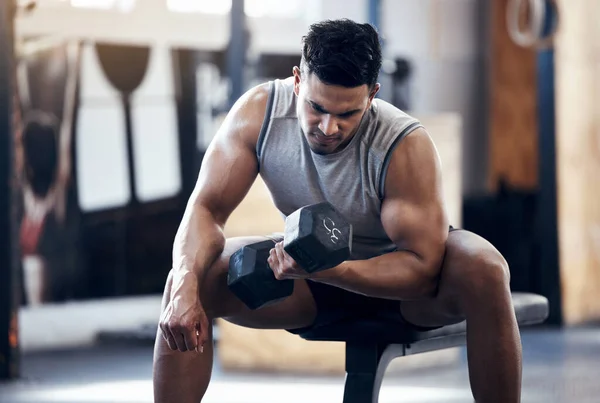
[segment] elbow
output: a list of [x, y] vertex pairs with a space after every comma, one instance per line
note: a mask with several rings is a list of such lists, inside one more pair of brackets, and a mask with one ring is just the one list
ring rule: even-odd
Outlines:
[[445, 243], [447, 238], [443, 237], [433, 243], [430, 244], [427, 249], [428, 253], [422, 253], [419, 257], [419, 261], [417, 273], [417, 299], [430, 299], [437, 296], [439, 289], [439, 284], [446, 251]]
[[419, 292], [417, 296], [418, 299], [427, 299], [434, 298], [437, 294], [438, 290], [439, 276], [423, 275], [418, 288]]
[[434, 298], [437, 295], [440, 275], [441, 271], [441, 262], [435, 261], [437, 262], [426, 263], [424, 262], [417, 274], [417, 279], [415, 289], [415, 300], [422, 300]]

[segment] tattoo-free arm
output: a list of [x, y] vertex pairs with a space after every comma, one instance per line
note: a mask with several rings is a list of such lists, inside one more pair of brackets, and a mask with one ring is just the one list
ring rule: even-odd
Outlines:
[[206, 269], [220, 256], [225, 244], [224, 227], [229, 216], [246, 195], [258, 175], [258, 165], [255, 148], [264, 117], [268, 95], [268, 86], [262, 85], [250, 90], [239, 99], [228, 114], [206, 152], [195, 188], [190, 198], [175, 238], [173, 248], [173, 269], [175, 277], [192, 275], [201, 283]]
[[332, 285], [365, 295], [389, 299], [408, 300], [430, 297], [436, 290], [437, 280], [443, 257], [449, 227], [442, 194], [442, 183], [440, 162], [435, 146], [425, 129], [417, 129], [402, 140], [393, 152], [385, 181], [385, 195], [382, 203], [381, 216], [382, 224], [389, 237], [397, 246], [397, 251], [365, 260], [347, 261], [332, 269], [312, 276], [312, 280]]

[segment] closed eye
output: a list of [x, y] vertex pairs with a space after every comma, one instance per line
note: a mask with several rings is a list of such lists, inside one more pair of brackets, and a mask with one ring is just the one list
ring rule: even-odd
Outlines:
[[349, 118], [356, 114], [359, 111], [351, 111], [338, 115], [341, 118]]
[[[331, 113], [318, 104], [314, 102], [310, 101], [308, 101], [308, 102], [312, 109], [321, 114], [329, 114]], [[344, 119], [352, 117], [354, 115], [360, 111], [360, 110], [356, 109], [354, 110], [349, 111], [339, 114], [337, 114], [338, 117]]]
[[321, 114], [327, 114], [328, 112], [323, 108], [319, 105], [315, 103], [311, 102], [310, 103], [312, 109]]

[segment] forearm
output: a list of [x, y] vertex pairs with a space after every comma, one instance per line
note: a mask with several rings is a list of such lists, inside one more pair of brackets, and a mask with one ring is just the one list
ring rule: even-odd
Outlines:
[[314, 281], [335, 286], [357, 293], [374, 297], [399, 300], [412, 300], [430, 297], [435, 291], [437, 283], [437, 277], [439, 264], [428, 263], [413, 253], [406, 251], [398, 251], [365, 260], [346, 261], [337, 267], [314, 274], [310, 279]]
[[173, 273], [174, 277], [180, 278], [188, 276], [193, 276], [196, 280], [196, 284], [201, 284], [208, 269], [220, 255], [224, 249], [225, 239], [222, 228], [208, 209], [196, 203], [190, 203], [187, 208], [181, 222], [174, 240], [173, 251]]

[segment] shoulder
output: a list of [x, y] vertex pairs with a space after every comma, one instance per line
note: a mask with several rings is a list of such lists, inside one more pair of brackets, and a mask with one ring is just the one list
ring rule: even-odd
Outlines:
[[391, 153], [387, 175], [385, 179], [385, 184], [386, 194], [390, 196], [407, 189], [418, 191], [420, 186], [424, 186], [431, 189], [435, 189], [440, 185], [441, 179], [441, 164], [437, 150], [433, 141], [426, 129], [422, 127], [418, 127], [406, 136], [394, 149]]
[[263, 123], [267, 109], [267, 106], [270, 94], [271, 83], [267, 82], [258, 85], [250, 89], [241, 96], [234, 104], [224, 120], [219, 131], [223, 136], [240, 141], [251, 147], [256, 145]]
[[417, 128], [422, 127], [421, 123], [418, 119], [393, 105], [381, 99], [375, 99], [372, 104], [369, 113], [370, 141], [384, 152], [388, 153], [395, 147], [397, 142], [405, 136], [413, 131]]
[[389, 119], [390, 120], [417, 120], [414, 116], [392, 104], [380, 98], [373, 99], [372, 107], [377, 113], [378, 119], [385, 120]]
[[405, 163], [425, 163], [437, 159], [437, 151], [434, 143], [430, 135], [423, 126], [419, 126], [406, 135], [403, 139], [394, 149], [391, 155], [391, 163], [394, 165]]

